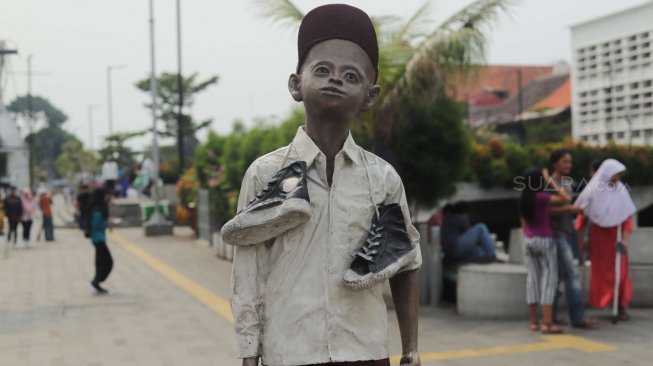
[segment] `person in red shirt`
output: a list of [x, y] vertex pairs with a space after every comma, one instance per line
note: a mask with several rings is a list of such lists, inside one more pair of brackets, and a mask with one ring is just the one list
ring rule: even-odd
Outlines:
[[46, 190], [39, 196], [39, 207], [42, 213], [43, 217], [43, 229], [45, 236], [45, 241], [54, 241], [54, 229], [53, 224], [52, 205], [53, 201], [50, 195]]

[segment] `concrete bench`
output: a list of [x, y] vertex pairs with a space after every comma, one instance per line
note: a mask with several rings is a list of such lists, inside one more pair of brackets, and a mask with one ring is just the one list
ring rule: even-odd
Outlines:
[[631, 303], [631, 307], [642, 308], [653, 308], [653, 265], [639, 265], [630, 265], [630, 275], [633, 286], [634, 297]]
[[523, 319], [529, 316], [528, 308], [526, 302], [526, 280], [527, 272], [525, 266], [513, 264], [500, 264], [470, 264], [461, 266], [458, 272], [457, 297], [457, 310], [461, 315], [494, 319]]
[[629, 241], [630, 246], [629, 251], [630, 263], [633, 265], [649, 265], [653, 266], [653, 228], [645, 227], [647, 228], [637, 228], [630, 234]]
[[[119, 198], [111, 201], [109, 212], [111, 217], [119, 218], [122, 220], [114, 226], [121, 227], [140, 227], [143, 222], [141, 207], [141, 203], [150, 202], [148, 199], [142, 198]], [[173, 221], [176, 217], [176, 211], [174, 206], [168, 206], [168, 214], [165, 220]]]

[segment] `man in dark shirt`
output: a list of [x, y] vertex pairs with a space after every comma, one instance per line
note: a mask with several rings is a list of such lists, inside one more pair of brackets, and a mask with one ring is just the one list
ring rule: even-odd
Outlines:
[[22, 213], [22, 203], [20, 199], [17, 195], [15, 186], [11, 186], [9, 196], [6, 197], [4, 201], [4, 210], [9, 222], [9, 230], [7, 238], [7, 241], [10, 242], [13, 233], [13, 241], [15, 246], [17, 239], [17, 229], [18, 225], [21, 221]]

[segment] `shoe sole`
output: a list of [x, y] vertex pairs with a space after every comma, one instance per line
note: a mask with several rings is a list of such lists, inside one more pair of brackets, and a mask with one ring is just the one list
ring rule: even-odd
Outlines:
[[281, 205], [255, 212], [248, 212], [241, 215], [237, 215], [223, 226], [221, 230], [221, 234], [224, 241], [229, 244], [240, 246], [258, 244], [277, 237], [283, 233], [306, 222], [310, 218], [311, 208], [310, 204], [307, 200], [298, 198], [285, 200]]
[[344, 281], [345, 286], [350, 289], [357, 292], [366, 290], [375, 286], [391, 278], [399, 273], [415, 269], [411, 266], [407, 266], [417, 257], [417, 247], [414, 247], [413, 249], [401, 256], [398, 260], [379, 272], [373, 273], [371, 272], [365, 275], [361, 275], [350, 269], [345, 272]]

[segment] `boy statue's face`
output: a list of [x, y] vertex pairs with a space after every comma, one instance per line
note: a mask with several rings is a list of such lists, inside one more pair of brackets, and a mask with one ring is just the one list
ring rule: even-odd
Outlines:
[[368, 110], [373, 104], [380, 91], [379, 86], [374, 84], [375, 71], [371, 61], [363, 49], [355, 43], [347, 40], [333, 39], [321, 42], [311, 48], [302, 66], [300, 74], [291, 74], [289, 81], [289, 90], [294, 99], [299, 102], [303, 100], [307, 114], [318, 115], [336, 120], [350, 121], [360, 112]]

